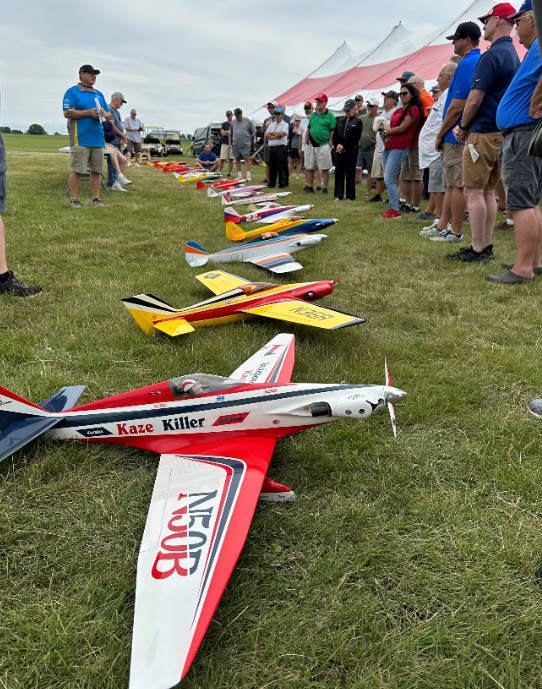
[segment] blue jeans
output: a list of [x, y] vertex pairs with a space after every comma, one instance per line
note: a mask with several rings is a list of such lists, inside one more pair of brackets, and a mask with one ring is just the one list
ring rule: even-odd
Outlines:
[[[108, 177], [107, 187], [112, 187], [117, 180], [117, 174], [112, 164], [110, 155], [107, 155]], [[121, 150], [120, 145], [112, 144], [120, 153]]]
[[409, 148], [395, 150], [384, 150], [382, 156], [382, 160], [384, 168], [384, 177], [389, 196], [390, 208], [398, 212], [399, 210], [399, 195], [397, 187], [397, 177], [403, 163], [408, 156]]

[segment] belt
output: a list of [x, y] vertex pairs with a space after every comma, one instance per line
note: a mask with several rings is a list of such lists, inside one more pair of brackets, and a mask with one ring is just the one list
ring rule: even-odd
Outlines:
[[504, 137], [505, 137], [513, 133], [520, 131], [529, 130], [533, 130], [537, 127], [537, 123], [528, 123], [530, 124], [519, 125], [519, 126], [508, 129], [502, 130], [502, 133]]

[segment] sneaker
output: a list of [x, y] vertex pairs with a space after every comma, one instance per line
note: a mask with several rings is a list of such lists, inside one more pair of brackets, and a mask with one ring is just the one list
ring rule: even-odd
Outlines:
[[129, 160], [127, 163], [127, 167], [131, 167], [132, 165], [132, 164]]
[[432, 237], [428, 237], [429, 241], [437, 243], [464, 243], [464, 234], [456, 235], [452, 230], [446, 229], [441, 232], [436, 236]]
[[111, 187], [112, 190], [126, 192], [128, 191], [124, 189], [118, 181], [116, 181]]
[[401, 218], [402, 216], [401, 211], [394, 211], [394, 210], [390, 208], [386, 213], [382, 214], [380, 214], [380, 218], [385, 219], [394, 219]]
[[322, 190], [322, 194], [326, 195], [327, 194], [329, 193], [327, 188], [323, 188]]
[[137, 167], [141, 167], [139, 163], [136, 162], [134, 166]]
[[322, 190], [323, 189], [319, 186], [317, 186], [316, 191], [317, 192], [321, 192]]
[[0, 294], [9, 294], [13, 296], [26, 297], [34, 296], [42, 291], [42, 288], [37, 286], [30, 286], [14, 277], [13, 271], [9, 271], [9, 275], [8, 279], [0, 284]]
[[305, 191], [309, 188], [308, 185], [305, 185], [302, 191], [305, 192], [307, 192]]
[[418, 215], [414, 218], [409, 219], [411, 220], [422, 221], [433, 221], [437, 218], [436, 217], [435, 215], [424, 211]]
[[473, 262], [486, 263], [490, 260], [484, 252], [477, 252], [473, 250], [472, 245], [466, 249], [455, 256], [451, 255], [446, 257], [454, 260], [458, 260], [462, 262]]
[[[92, 206], [95, 207], [104, 207], [104, 205], [99, 198], [92, 200]], [[125, 191], [124, 189], [123, 191]]]
[[429, 226], [422, 229], [419, 233], [420, 236], [425, 237], [432, 237], [436, 236], [441, 232], [438, 228], [438, 223], [435, 221]]
[[342, 198], [338, 198], [338, 197], [333, 200], [336, 202], [338, 202], [342, 201]]
[[308, 194], [313, 194], [315, 193], [313, 188], [312, 187], [308, 187], [303, 191]]
[[470, 247], [463, 247], [458, 251], [452, 254], [449, 254], [444, 257], [450, 260], [461, 260], [461, 256], [465, 254], [470, 252], [472, 247], [468, 246]]
[[402, 211], [408, 204], [404, 201], [400, 200], [399, 207], [400, 210]]
[[382, 199], [381, 195], [377, 194], [372, 197], [373, 198], [368, 199], [367, 203], [368, 202], [375, 203], [382, 203]]
[[231, 173], [227, 173], [227, 178], [231, 178]]
[[347, 197], [346, 202], [352, 202], [355, 200], [353, 199], [348, 199]]
[[490, 261], [494, 259], [493, 248], [493, 244], [489, 245], [484, 249], [482, 253], [484, 253], [488, 259]]
[[81, 203], [77, 200], [71, 200], [70, 205], [71, 208], [81, 208], [83, 207]]
[[542, 399], [534, 399], [529, 403], [528, 408], [530, 412], [534, 417], [538, 419], [542, 419]]
[[132, 184], [132, 181], [128, 179], [122, 174], [121, 174], [117, 176], [117, 181], [121, 184], [125, 185]]

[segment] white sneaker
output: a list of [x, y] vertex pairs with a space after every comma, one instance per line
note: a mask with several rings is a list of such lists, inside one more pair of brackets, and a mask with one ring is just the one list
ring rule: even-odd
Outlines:
[[[425, 228], [419, 232], [419, 235], [426, 238], [430, 237], [434, 237], [438, 236], [441, 232], [438, 228], [438, 222], [436, 219], [432, 224], [432, 225]], [[451, 223], [448, 223], [447, 230], [451, 230]]]
[[116, 181], [111, 187], [112, 191], [113, 190], [125, 192], [128, 191], [124, 189], [118, 181]]
[[122, 173], [117, 176], [117, 181], [121, 184], [127, 185], [128, 184], [132, 184], [132, 181], [128, 179], [127, 179]]
[[132, 164], [129, 160], [127, 163], [127, 167], [131, 167], [132, 165]]
[[443, 243], [464, 243], [464, 234], [457, 235], [450, 229], [446, 229], [440, 233], [435, 237], [428, 237], [429, 241]]
[[140, 164], [136, 162], [135, 165], [135, 167], [142, 167], [139, 165]]

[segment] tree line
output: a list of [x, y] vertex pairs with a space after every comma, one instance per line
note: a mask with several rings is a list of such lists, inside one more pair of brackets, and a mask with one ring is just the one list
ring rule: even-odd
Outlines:
[[[0, 133], [11, 134], [24, 134], [22, 133], [33, 135], [48, 135], [48, 133], [41, 124], [31, 124], [26, 132], [16, 129], [12, 129], [9, 127], [0, 127]], [[58, 131], [53, 135], [61, 135]]]

